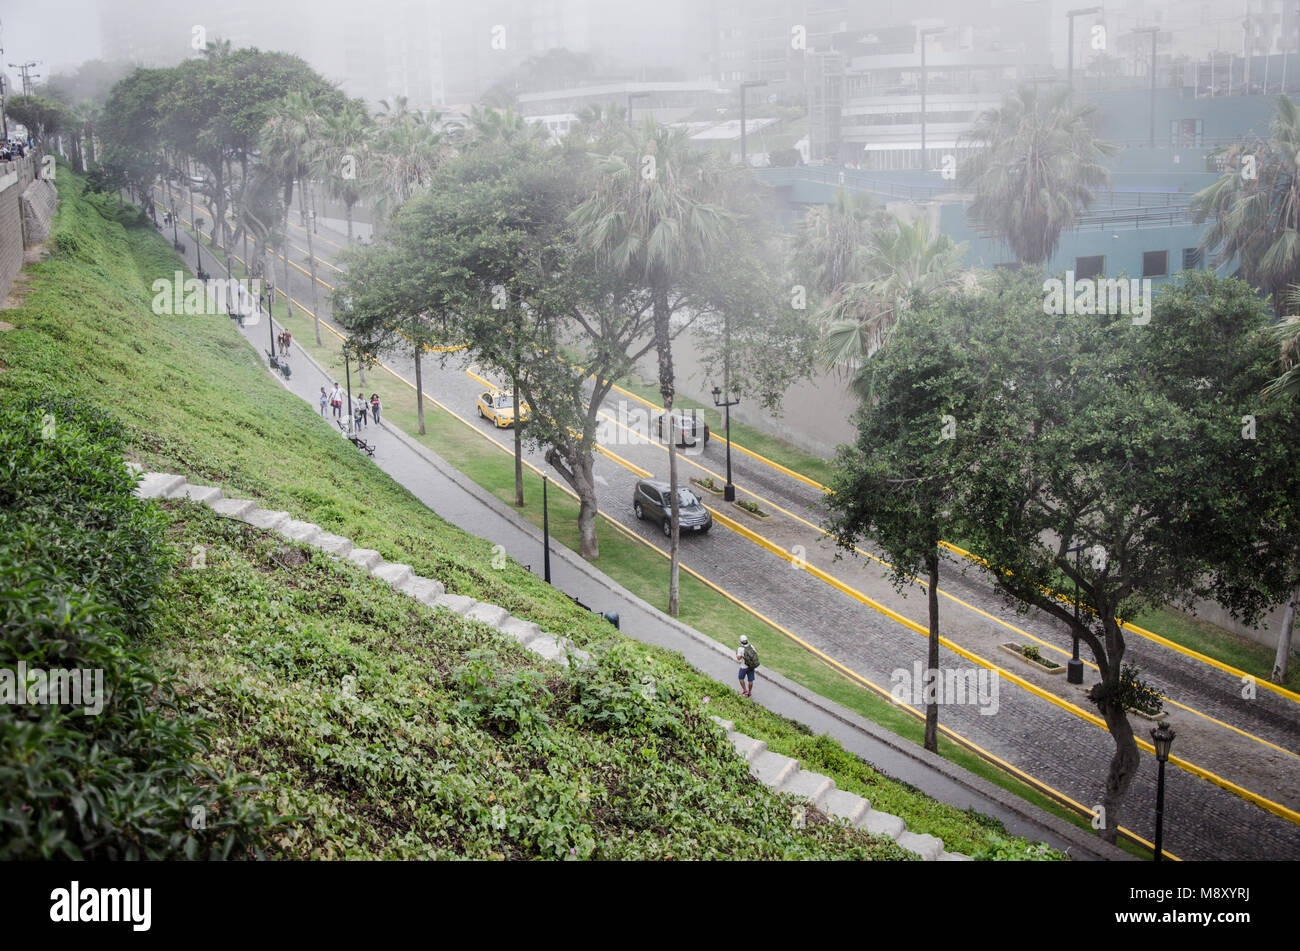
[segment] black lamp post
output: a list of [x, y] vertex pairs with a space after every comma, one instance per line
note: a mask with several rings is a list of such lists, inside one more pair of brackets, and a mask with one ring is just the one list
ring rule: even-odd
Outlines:
[[543, 528], [544, 548], [543, 555], [544, 581], [549, 584], [551, 580], [550, 563], [547, 488], [549, 480], [548, 476], [543, 474]]
[[722, 389], [715, 386], [712, 391], [715, 406], [724, 409], [724, 425], [726, 437], [726, 484], [724, 488], [724, 501], [735, 501], [735, 487], [732, 481], [731, 442], [730, 435], [730, 407], [738, 404], [740, 399], [731, 399], [731, 392], [726, 393], [727, 397], [724, 401]]
[[751, 80], [742, 82], [740, 86], [740, 159], [742, 165], [747, 165], [746, 154], [746, 89], [767, 86], [767, 80]]
[[345, 360], [345, 383], [347, 390], [348, 424], [348, 431], [352, 433], [355, 413], [350, 391], [350, 357], [348, 345], [344, 344], [343, 348], [343, 353]]
[[1175, 735], [1173, 729], [1163, 722], [1151, 729], [1150, 733], [1158, 763], [1158, 775], [1156, 805], [1156, 818], [1154, 852], [1153, 861], [1162, 861], [1163, 827], [1163, 816], [1165, 781], [1165, 767]]
[[[1073, 644], [1072, 657], [1067, 663], [1067, 681], [1072, 684], [1083, 684], [1083, 664], [1080, 658], [1079, 638], [1076, 627], [1072, 632]], [[1068, 554], [1072, 551], [1075, 555], [1076, 569], [1074, 600], [1074, 618], [1077, 623], [1080, 618], [1079, 587], [1077, 577], [1080, 571], [1080, 554], [1084, 547], [1081, 543], [1066, 550]]]

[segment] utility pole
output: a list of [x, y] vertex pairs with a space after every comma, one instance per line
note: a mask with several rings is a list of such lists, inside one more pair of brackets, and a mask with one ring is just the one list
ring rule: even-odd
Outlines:
[[[1149, 33], [1151, 37], [1150, 80], [1149, 131], [1149, 148], [1155, 148], [1155, 115], [1156, 93], [1156, 66], [1158, 27], [1153, 27], [1134, 29], [1133, 34]], [[1229, 65], [1229, 83], [1231, 83], [1231, 59]]]
[[23, 96], [30, 96], [31, 79], [41, 78], [39, 74], [31, 73], [31, 69], [37, 65], [37, 61], [33, 61], [21, 64], [8, 63], [9, 66], [19, 70], [22, 78], [23, 92]]
[[1073, 64], [1074, 42], [1074, 18], [1080, 16], [1098, 14], [1103, 12], [1100, 6], [1070, 10], [1066, 14], [1068, 24], [1067, 59], [1067, 83], [1072, 93], [1073, 87]]

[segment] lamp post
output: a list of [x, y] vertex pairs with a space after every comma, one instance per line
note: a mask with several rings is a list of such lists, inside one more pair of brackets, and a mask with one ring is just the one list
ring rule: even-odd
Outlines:
[[650, 92], [629, 92], [627, 95], [627, 121], [630, 126], [632, 122], [633, 99], [650, 98]]
[[345, 383], [347, 390], [348, 426], [347, 428], [348, 432], [352, 432], [355, 415], [350, 390], [350, 357], [348, 345], [345, 343], [342, 349], [345, 360]]
[[549, 479], [547, 475], [543, 474], [543, 533], [544, 545], [543, 558], [544, 580], [548, 585], [551, 581], [550, 563], [548, 507], [547, 490]]
[[1073, 91], [1073, 62], [1074, 40], [1074, 18], [1078, 16], [1097, 14], [1102, 13], [1102, 8], [1098, 6], [1067, 11], [1066, 15], [1068, 23], [1067, 81], [1069, 89]]
[[926, 149], [926, 107], [927, 85], [926, 54], [926, 40], [928, 36], [944, 32], [946, 28], [942, 27], [932, 27], [919, 30], [921, 60], [920, 73], [920, 109], [921, 143], [920, 159], [922, 171], [927, 168]]
[[[1072, 684], [1083, 684], [1083, 664], [1080, 658], [1079, 638], [1076, 627], [1072, 632], [1073, 643], [1072, 656], [1067, 665], [1067, 681]], [[1080, 570], [1080, 555], [1085, 545], [1080, 544], [1067, 549], [1067, 554], [1071, 552], [1075, 553], [1076, 575], [1074, 586], [1074, 618], [1077, 624], [1080, 618], [1079, 588], [1077, 576]]]
[[1175, 731], [1164, 722], [1149, 731], [1158, 763], [1158, 774], [1156, 804], [1156, 823], [1153, 861], [1162, 861], [1164, 793], [1165, 787], [1165, 766], [1169, 756], [1172, 743], [1175, 738]]
[[767, 80], [751, 80], [742, 82], [740, 86], [740, 160], [742, 165], [747, 165], [746, 152], [746, 89], [767, 86]]
[[[1147, 33], [1151, 34], [1151, 47], [1150, 70], [1151, 77], [1150, 88], [1149, 119], [1149, 148], [1155, 148], [1155, 113], [1156, 91], [1156, 64], [1158, 27], [1147, 27], [1133, 30], [1134, 34]], [[1229, 65], [1229, 82], [1231, 82], [1231, 59]]]

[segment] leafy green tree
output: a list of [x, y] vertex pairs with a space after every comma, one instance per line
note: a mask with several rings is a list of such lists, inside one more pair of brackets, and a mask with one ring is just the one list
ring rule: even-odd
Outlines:
[[[859, 410], [856, 444], [840, 447], [835, 463], [835, 474], [827, 500], [830, 514], [825, 527], [842, 550], [852, 551], [861, 539], [874, 540], [891, 564], [890, 579], [900, 592], [916, 581], [926, 593], [929, 625], [927, 679], [939, 676], [940, 631], [938, 593], [943, 537], [960, 537], [961, 493], [972, 457], [975, 429], [971, 426], [988, 394], [987, 383], [963, 351], [966, 325], [981, 318], [989, 302], [948, 298], [933, 306], [919, 308], [894, 336], [890, 351], [879, 360], [874, 399]], [[926, 701], [924, 747], [937, 753], [939, 704], [933, 679], [927, 681], [923, 695]]]
[[329, 195], [344, 203], [347, 225], [347, 241], [350, 246], [353, 241], [353, 208], [363, 198], [365, 182], [374, 178], [365, 171], [372, 160], [370, 152], [371, 120], [361, 100], [346, 100], [339, 108], [324, 113], [318, 146], [314, 152], [313, 171], [323, 182]]
[[66, 105], [56, 100], [36, 95], [12, 96], [6, 101], [6, 109], [9, 119], [25, 126], [38, 147], [46, 147], [49, 138], [63, 131], [76, 122]]
[[[596, 254], [598, 265], [635, 278], [651, 296], [660, 388], [666, 415], [671, 420], [675, 389], [672, 355], [672, 317], [686, 307], [702, 272], [707, 269], [715, 251], [729, 239], [737, 218], [712, 198], [724, 191], [723, 180], [735, 171], [724, 167], [716, 157], [692, 149], [686, 133], [649, 123], [620, 130], [617, 148], [600, 162], [594, 193], [572, 214], [582, 244]], [[680, 516], [675, 438], [668, 438], [671, 513], [669, 614], [678, 614]]]
[[975, 190], [967, 214], [981, 227], [995, 234], [1024, 264], [1043, 265], [1054, 255], [1061, 234], [1074, 226], [1079, 212], [1091, 203], [1093, 190], [1106, 184], [1110, 177], [1101, 160], [1117, 151], [1115, 146], [1096, 137], [1097, 107], [1074, 102], [1067, 88], [1040, 92], [1027, 83], [1006, 97], [1000, 107], [982, 113], [966, 137], [977, 150], [959, 169], [959, 181]]
[[[971, 426], [974, 451], [961, 501], [967, 539], [985, 560], [987, 577], [1016, 604], [1029, 604], [1061, 622], [1091, 650], [1102, 678], [1089, 692], [1116, 743], [1104, 788], [1105, 839], [1114, 842], [1121, 806], [1138, 767], [1138, 750], [1123, 702], [1126, 642], [1120, 621], [1147, 607], [1211, 597], [1247, 621], [1288, 594], [1295, 581], [1293, 553], [1300, 458], [1296, 436], [1300, 419], [1293, 404], [1265, 404], [1260, 394], [1276, 356], [1263, 334], [1264, 310], [1245, 283], [1191, 271], [1157, 298], [1149, 324], [1134, 326], [1129, 316], [1045, 314], [1039, 275], [995, 272], [990, 278], [994, 303], [962, 331], [964, 357], [975, 364], [951, 375], [954, 388], [975, 377], [996, 384]], [[1049, 592], [1077, 585], [1083, 609], [1078, 616]]]
[[1288, 286], [1300, 282], [1300, 182], [1295, 159], [1300, 152], [1300, 111], [1287, 95], [1278, 96], [1278, 112], [1267, 137], [1251, 136], [1223, 151], [1224, 171], [1217, 181], [1194, 195], [1191, 206], [1198, 223], [1210, 220], [1200, 243], [1218, 268], [1236, 261], [1241, 277], [1270, 297], [1275, 313], [1280, 315]]

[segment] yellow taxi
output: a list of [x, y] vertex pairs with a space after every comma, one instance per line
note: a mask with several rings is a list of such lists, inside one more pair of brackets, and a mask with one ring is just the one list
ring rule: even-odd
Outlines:
[[[508, 428], [515, 424], [515, 409], [513, 397], [510, 393], [486, 391], [479, 395], [477, 402], [477, 412], [480, 417], [492, 421], [497, 428]], [[527, 422], [530, 418], [530, 408], [527, 402], [522, 402], [519, 416], [520, 422]]]

